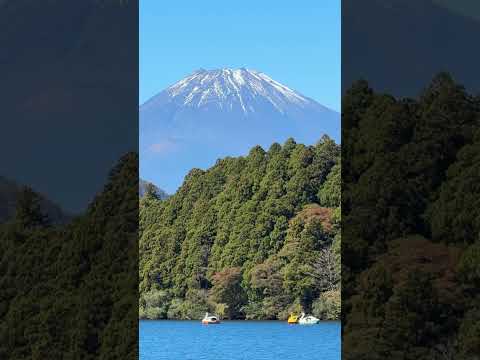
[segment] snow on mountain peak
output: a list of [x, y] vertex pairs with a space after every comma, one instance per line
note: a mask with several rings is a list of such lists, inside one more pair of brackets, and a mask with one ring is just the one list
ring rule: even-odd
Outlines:
[[210, 70], [201, 69], [197, 70], [190, 75], [166, 89], [170, 99], [181, 106], [200, 108], [210, 106], [215, 106], [219, 108], [228, 110], [239, 109], [245, 114], [255, 112], [256, 104], [263, 102], [269, 103], [278, 111], [282, 113], [291, 105], [303, 107], [314, 102], [299, 93], [272, 79], [264, 73], [245, 68], [235, 69], [226, 68]]

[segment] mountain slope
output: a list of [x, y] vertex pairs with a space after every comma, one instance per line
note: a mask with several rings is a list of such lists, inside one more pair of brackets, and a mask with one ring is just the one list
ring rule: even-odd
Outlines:
[[[303, 143], [313, 144], [324, 132], [338, 141], [340, 129], [339, 114], [327, 108], [272, 79], [264, 73], [243, 68], [233, 69], [199, 70], [169, 87], [140, 106], [140, 137], [141, 175], [161, 184], [169, 192], [174, 192], [181, 182], [184, 175], [193, 167], [206, 168], [214, 164], [216, 159], [226, 156], [235, 156], [244, 153], [257, 144], [267, 147], [274, 142], [283, 142], [291, 136]], [[164, 170], [160, 176], [156, 170], [160, 164]]]

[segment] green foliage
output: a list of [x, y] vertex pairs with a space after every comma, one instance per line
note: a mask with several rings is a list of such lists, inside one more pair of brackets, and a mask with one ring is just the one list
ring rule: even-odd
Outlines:
[[336, 207], [341, 201], [341, 160], [332, 169], [330, 173], [329, 173], [325, 182], [320, 189], [318, 193], [318, 198], [320, 205], [327, 207]]
[[[185, 299], [178, 298], [174, 298], [164, 305], [168, 308], [165, 316], [162, 318], [171, 319], [198, 319], [203, 316], [206, 311], [210, 311], [213, 309], [213, 305], [208, 300], [206, 291], [202, 290], [190, 290]], [[163, 317], [153, 317], [150, 319], [158, 319]], [[146, 307], [146, 311], [148, 311], [148, 307]]]
[[[480, 180], [479, 155], [480, 134], [477, 130], [480, 112], [479, 98], [471, 96], [447, 74], [443, 73], [435, 77], [418, 99], [397, 99], [389, 95], [374, 92], [365, 81], [357, 81], [342, 99], [342, 234], [337, 236], [341, 243], [343, 315], [345, 359], [367, 359], [469, 358], [478, 351], [474, 339], [478, 330], [466, 317], [475, 315], [479, 284], [478, 269], [478, 237], [480, 230], [480, 204], [478, 198]], [[317, 194], [321, 205], [327, 204], [329, 197], [321, 192], [326, 188], [330, 177]]]
[[459, 264], [457, 268], [458, 277], [462, 281], [464, 285], [471, 286], [474, 288], [479, 289], [480, 287], [480, 242], [476, 242], [475, 244], [471, 245], [463, 252], [462, 257]]
[[147, 319], [163, 319], [167, 318], [168, 306], [171, 300], [171, 296], [167, 291], [163, 290], [152, 290], [143, 294], [140, 301], [139, 317]]
[[[340, 196], [328, 194], [330, 188], [338, 192], [340, 147], [325, 135], [315, 146], [306, 146], [289, 139], [284, 145], [274, 144], [267, 151], [256, 145], [246, 157], [220, 159], [212, 168], [205, 171], [197, 169], [191, 170], [180, 189], [170, 198], [160, 201], [152, 197], [143, 197], [140, 202], [140, 250], [139, 289], [142, 297], [154, 289], [165, 291], [171, 294], [166, 317], [186, 318], [186, 312], [182, 307], [186, 301], [203, 308], [199, 317], [208, 309], [228, 318], [275, 319], [295, 302], [309, 311], [313, 302], [319, 295], [318, 279], [310, 274], [321, 249], [331, 247], [339, 228], [332, 209], [340, 206]], [[207, 292], [208, 301], [187, 299], [193, 290]], [[319, 205], [319, 192], [326, 198], [324, 207]], [[140, 314], [146, 316], [147, 305]], [[330, 176], [333, 168], [338, 174]]]
[[460, 242], [471, 243], [477, 240], [480, 229], [480, 200], [478, 194], [480, 190], [480, 132], [476, 135], [476, 140], [473, 144], [467, 145], [458, 152], [456, 161], [448, 168], [446, 181], [441, 186], [439, 192], [438, 200], [433, 203], [429, 209], [428, 215], [431, 220], [432, 236], [436, 239], [451, 242]]
[[[50, 359], [137, 358], [137, 343], [132, 334], [138, 331], [138, 306], [136, 293], [138, 248], [135, 241], [138, 229], [137, 155], [129, 154], [123, 158], [110, 174], [109, 180], [102, 193], [95, 198], [85, 213], [64, 226], [49, 226], [39, 210], [37, 195], [27, 188], [19, 203], [16, 217], [12, 222], [0, 226], [0, 285], [2, 289], [0, 300], [0, 359]], [[148, 301], [158, 301], [152, 297]]]
[[312, 309], [313, 315], [321, 319], [328, 320], [336, 320], [340, 318], [341, 308], [341, 293], [339, 289], [328, 291], [321, 294], [318, 299], [313, 302], [313, 307]]
[[38, 228], [45, 227], [50, 224], [48, 217], [43, 211], [41, 207], [41, 197], [30, 188], [25, 186], [20, 192], [17, 201], [15, 216], [15, 221], [21, 228], [26, 229], [34, 229]]
[[480, 354], [480, 309], [476, 307], [467, 312], [460, 326], [459, 331], [459, 354], [462, 359], [473, 359]]

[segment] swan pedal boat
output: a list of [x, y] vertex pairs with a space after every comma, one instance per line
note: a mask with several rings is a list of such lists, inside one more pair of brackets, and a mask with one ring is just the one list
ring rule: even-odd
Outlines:
[[305, 316], [305, 313], [302, 313], [300, 318], [298, 321], [299, 324], [306, 325], [310, 325], [317, 324], [320, 320], [317, 318], [311, 315], [307, 316]]
[[220, 322], [219, 318], [217, 316], [213, 315], [209, 315], [207, 312], [202, 320], [202, 324], [219, 324]]

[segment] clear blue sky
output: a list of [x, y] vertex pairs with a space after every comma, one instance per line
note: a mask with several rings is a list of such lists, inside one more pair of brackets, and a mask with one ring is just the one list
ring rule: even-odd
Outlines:
[[141, 0], [140, 5], [140, 104], [152, 96], [199, 68], [210, 69], [224, 67], [245, 67], [264, 72], [276, 80], [332, 109], [340, 111], [341, 50], [340, 0], [254, 1], [246, 0], [233, 3], [217, 0], [193, 1], [175, 1]]

